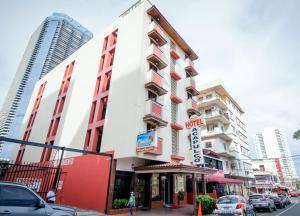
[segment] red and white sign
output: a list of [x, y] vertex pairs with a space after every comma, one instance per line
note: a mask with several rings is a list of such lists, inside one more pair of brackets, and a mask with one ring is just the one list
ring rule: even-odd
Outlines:
[[191, 116], [190, 121], [186, 123], [186, 126], [189, 130], [190, 129], [191, 136], [192, 152], [192, 163], [197, 165], [202, 164], [204, 163], [203, 156], [203, 148], [201, 140], [201, 127], [204, 123], [203, 119], [202, 119], [197, 116]]

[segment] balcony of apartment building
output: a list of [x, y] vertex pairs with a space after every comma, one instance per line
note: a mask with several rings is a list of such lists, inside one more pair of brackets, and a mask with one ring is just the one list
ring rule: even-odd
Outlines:
[[158, 23], [154, 21], [152, 21], [149, 27], [148, 37], [155, 43], [159, 46], [162, 46], [166, 44], [167, 42], [167, 40], [165, 38], [164, 32]]
[[225, 158], [231, 159], [235, 158], [237, 156], [235, 152], [231, 151], [230, 146], [230, 144], [225, 142], [226, 143], [222, 142], [223, 143], [215, 141], [214, 142], [208, 141], [209, 142], [205, 142], [205, 149], [213, 152], [218, 155], [218, 157], [222, 156], [223, 157], [227, 157]]
[[199, 91], [197, 91], [196, 86], [195, 80], [191, 77], [188, 77], [186, 80], [186, 91], [190, 93], [191, 95], [195, 96], [199, 95]]
[[212, 106], [217, 106], [221, 109], [223, 110], [227, 109], [227, 107], [226, 103], [220, 96], [216, 94], [212, 94], [212, 95], [204, 97], [199, 97], [199, 105], [198, 103], [199, 108], [211, 107]]
[[210, 127], [207, 122], [207, 124], [208, 130], [203, 130], [201, 136], [205, 141], [205, 139], [220, 138], [226, 141], [232, 141], [232, 139], [224, 128], [225, 127], [219, 127], [219, 126], [211, 128], [208, 127]]
[[145, 105], [146, 109], [145, 111], [145, 115], [143, 119], [146, 123], [149, 123], [154, 125], [158, 127], [163, 127], [167, 126], [168, 122], [164, 120], [163, 119], [163, 110], [162, 112], [163, 105], [157, 101], [149, 99], [150, 100], [147, 100]]
[[230, 121], [227, 113], [226, 113], [221, 110], [217, 110], [219, 109], [215, 110], [206, 110], [204, 116], [203, 116], [205, 119], [207, 124], [218, 122], [220, 122], [225, 125], [231, 124], [230, 123]]
[[159, 138], [158, 136], [157, 145], [154, 150], [151, 150], [143, 153], [145, 154], [156, 155], [154, 156], [162, 155], [163, 153], [162, 151], [163, 147], [163, 140], [160, 136]]
[[192, 98], [188, 98], [186, 101], [187, 113], [190, 115], [198, 115], [199, 117], [200, 113], [197, 106], [197, 101]]
[[163, 77], [153, 69], [151, 69], [147, 72], [145, 88], [154, 92], [159, 96], [161, 96], [167, 93], [166, 87], [163, 82]]
[[165, 57], [163, 53], [158, 46], [153, 43], [151, 43], [148, 48], [147, 55], [147, 61], [151, 64], [158, 68], [160, 70], [166, 67], [167, 65]]
[[198, 75], [198, 72], [195, 70], [194, 65], [194, 63], [190, 60], [192, 59], [186, 58], [185, 63], [185, 68], [186, 74], [187, 72], [189, 76], [193, 77]]

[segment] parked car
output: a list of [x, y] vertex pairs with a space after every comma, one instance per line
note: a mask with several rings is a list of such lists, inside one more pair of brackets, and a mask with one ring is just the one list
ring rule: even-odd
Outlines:
[[284, 193], [285, 194], [278, 194], [280, 195], [277, 195], [283, 199], [285, 204], [287, 205], [291, 204], [291, 201], [288, 195]]
[[260, 209], [269, 210], [267, 211], [272, 212], [274, 209], [275, 211], [277, 210], [273, 200], [270, 197], [270, 196], [262, 194], [254, 194], [249, 196], [249, 201], [252, 203], [255, 210], [262, 210]]
[[252, 216], [256, 216], [256, 213], [252, 205], [248, 203], [244, 197], [237, 195], [226, 195], [228, 196], [223, 196], [218, 199], [217, 201], [216, 208], [213, 213], [213, 214], [218, 215], [239, 215]]
[[291, 193], [290, 191], [290, 196], [293, 197], [297, 197], [298, 196], [298, 192], [292, 191]]
[[29, 188], [23, 185], [18, 184], [14, 183], [8, 183], [0, 182], [0, 215], [8, 215], [29, 216], [27, 215], [36, 216], [76, 216], [77, 214], [75, 210], [73, 209], [55, 205], [50, 205], [43, 200], [42, 198]]
[[276, 196], [271, 196], [270, 198], [273, 200], [276, 207], [277, 208], [281, 208], [279, 209], [285, 208], [286, 205], [284, 199], [282, 197]]

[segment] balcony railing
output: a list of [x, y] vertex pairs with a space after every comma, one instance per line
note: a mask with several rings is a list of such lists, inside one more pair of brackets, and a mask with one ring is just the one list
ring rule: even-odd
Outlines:
[[208, 130], [210, 131], [204, 130], [202, 133], [203, 140], [204, 139], [209, 139], [213, 138], [218, 137], [226, 141], [232, 141], [232, 139], [227, 132], [223, 128], [217, 127], [212, 130]]
[[152, 21], [150, 25], [150, 29], [148, 33], [149, 38], [150, 38], [156, 42], [154, 43], [156, 43], [160, 46], [162, 46], [166, 44], [167, 42], [164, 36], [164, 33], [160, 26], [154, 21]]
[[171, 54], [172, 58], [176, 59], [176, 60], [180, 58], [180, 57], [176, 50], [175, 49], [171, 49], [170, 52], [170, 56]]
[[188, 74], [192, 77], [198, 75], [198, 73], [195, 69], [194, 67], [194, 63], [188, 58], [187, 57], [185, 64], [185, 69]]
[[222, 122], [224, 124], [228, 124], [230, 123], [229, 118], [227, 113], [223, 113], [220, 109], [219, 111], [214, 111], [208, 114], [205, 114], [204, 117], [205, 118], [207, 123], [218, 121]]
[[150, 89], [155, 92], [160, 96], [166, 94], [168, 92], [165, 87], [163, 83], [163, 77], [153, 70], [152, 69], [147, 72], [147, 78], [145, 86], [145, 88]]
[[200, 111], [199, 113], [197, 106], [197, 102], [194, 100], [190, 98], [191, 99], [186, 100], [187, 110], [187, 112], [191, 114], [200, 115]]
[[164, 127], [166, 126], [168, 122], [163, 120], [162, 108], [163, 106], [159, 103], [155, 101], [151, 100], [147, 100], [146, 103], [146, 108], [145, 115], [143, 119], [145, 120], [143, 121], [149, 122], [156, 125], [160, 127]]
[[163, 143], [163, 139], [159, 137], [158, 136], [157, 147], [155, 149], [147, 152], [143, 152], [146, 154], [158, 155], [162, 155], [162, 150], [163, 146], [162, 148]]
[[186, 91], [187, 91], [193, 95], [194, 96], [195, 96], [199, 94], [199, 91], [197, 91], [196, 86], [195, 80], [192, 78], [187, 78], [186, 81]]
[[147, 58], [148, 62], [149, 62], [154, 65], [160, 70], [166, 67], [167, 65], [166, 60], [163, 53], [162, 52], [156, 45], [152, 44], [148, 47], [148, 51]]
[[213, 106], [215, 105], [221, 108], [222, 109], [227, 109], [227, 105], [226, 104], [221, 98], [222, 97], [216, 96], [214, 96], [208, 99], [205, 99], [199, 100], [199, 106], [200, 108], [204, 107]]

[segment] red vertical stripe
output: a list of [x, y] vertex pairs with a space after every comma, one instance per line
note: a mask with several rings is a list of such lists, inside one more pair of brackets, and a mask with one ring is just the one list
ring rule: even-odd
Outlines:
[[[30, 117], [27, 123], [26, 129], [24, 133], [23, 138], [24, 141], [28, 141], [30, 136], [33, 125], [39, 108], [45, 88], [47, 82], [43, 82], [45, 83], [41, 84], [32, 110]], [[20, 147], [16, 160], [16, 163], [20, 163], [22, 161], [25, 151], [26, 145], [22, 144]]]
[[101, 56], [100, 61], [94, 93], [94, 95], [91, 107], [90, 112], [89, 122], [86, 134], [84, 149], [94, 151], [100, 151], [103, 131], [104, 122], [106, 114], [106, 109], [108, 100], [110, 83], [111, 79], [112, 69], [114, 58], [117, 39], [117, 29], [105, 38], [103, 44], [102, 52]]
[[[72, 73], [73, 73], [73, 69], [75, 62], [74, 60], [73, 62], [66, 67], [63, 78], [60, 88], [56, 103], [52, 117], [52, 119], [49, 127], [45, 144], [49, 145], [53, 145], [55, 140], [56, 135], [59, 125], [61, 118], [61, 114], [63, 110], [67, 93], [70, 85]], [[42, 153], [40, 161], [42, 162], [51, 160], [50, 159], [52, 150], [45, 147]]]

